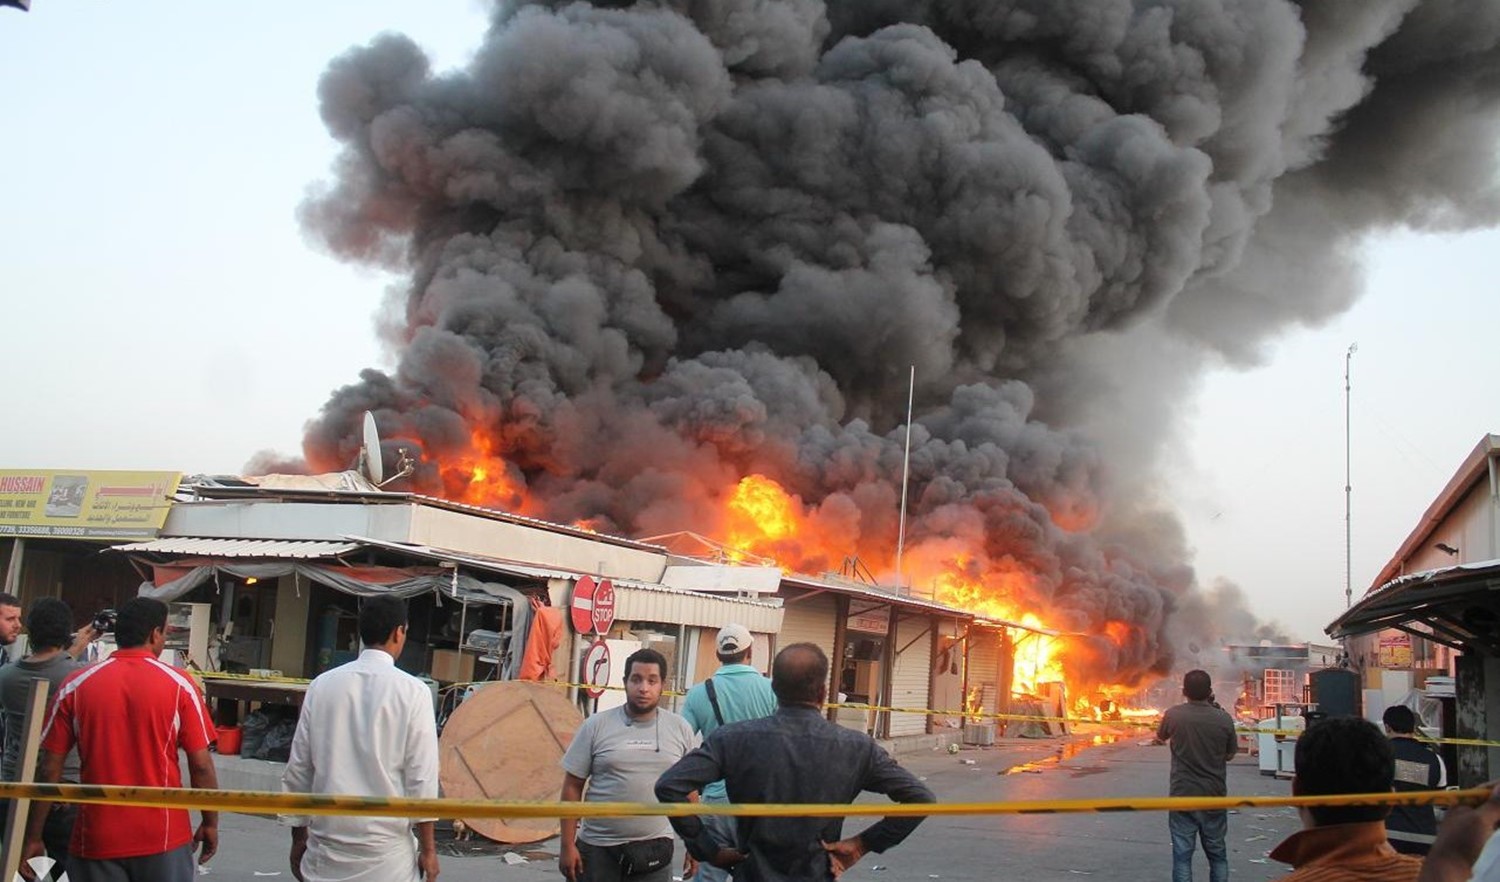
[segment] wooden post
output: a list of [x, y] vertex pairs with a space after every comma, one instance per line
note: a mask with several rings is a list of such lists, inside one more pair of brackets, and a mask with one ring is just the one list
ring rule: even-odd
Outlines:
[[[833, 648], [830, 664], [830, 674], [828, 686], [829, 692], [827, 700], [831, 703], [839, 702], [847, 641], [847, 625], [850, 603], [848, 596], [840, 594], [835, 597], [835, 624]], [[828, 708], [826, 716], [831, 721], [837, 721], [838, 708]]]
[[[19, 750], [16, 781], [24, 783], [34, 782], [50, 686], [50, 682], [42, 678], [32, 679], [22, 731], [22, 739]], [[8, 880], [16, 878], [23, 848], [30, 800], [16, 799], [10, 801], [6, 822], [0, 865], [1, 878]]]
[[20, 581], [25, 549], [25, 538], [18, 537], [12, 540], [12, 548], [4, 579], [3, 590], [7, 593], [20, 597]]

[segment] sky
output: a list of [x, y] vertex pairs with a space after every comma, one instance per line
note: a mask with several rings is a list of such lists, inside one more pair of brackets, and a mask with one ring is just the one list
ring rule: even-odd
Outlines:
[[[121, 468], [234, 474], [259, 450], [299, 453], [303, 425], [335, 390], [367, 366], [390, 367], [395, 361], [379, 344], [376, 321], [395, 279], [336, 261], [303, 237], [295, 211], [309, 189], [326, 178], [336, 148], [318, 116], [315, 86], [329, 59], [387, 29], [409, 34], [444, 68], [462, 64], [485, 24], [481, 3], [330, 2], [296, 7], [295, 14], [260, 5], [34, 0], [31, 13], [0, 9], [0, 294], [7, 311], [7, 431], [0, 433], [0, 468]], [[1185, 521], [1200, 582], [1229, 579], [1244, 589], [1252, 610], [1299, 640], [1325, 640], [1321, 629], [1345, 608], [1345, 353], [1352, 342], [1352, 582], [1358, 598], [1482, 434], [1500, 430], [1500, 400], [1488, 387], [1500, 361], [1493, 342], [1494, 255], [1500, 254], [1500, 230], [1440, 236], [1393, 229], [1365, 242], [1365, 292], [1351, 309], [1322, 327], [1294, 330], [1266, 349], [1258, 366], [1215, 369], [1202, 378], [1177, 440], [1163, 453], [1164, 497]]]

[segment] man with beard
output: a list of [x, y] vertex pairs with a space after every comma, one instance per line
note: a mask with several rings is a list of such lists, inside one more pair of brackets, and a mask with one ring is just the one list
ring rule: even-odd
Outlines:
[[[580, 726], [562, 760], [565, 776], [561, 797], [563, 801], [620, 802], [655, 802], [653, 789], [658, 777], [693, 747], [694, 733], [684, 718], [658, 706], [667, 671], [666, 659], [656, 650], [641, 649], [625, 659], [626, 705], [592, 715]], [[563, 818], [559, 870], [572, 882], [670, 882], [672, 875], [672, 828], [664, 817], [613, 818]]]
[[0, 667], [10, 662], [10, 648], [16, 641], [22, 631], [22, 613], [19, 599], [14, 595], [7, 593], [0, 593]]

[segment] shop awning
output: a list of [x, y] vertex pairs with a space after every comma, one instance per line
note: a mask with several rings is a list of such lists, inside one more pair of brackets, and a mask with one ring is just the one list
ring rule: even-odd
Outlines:
[[539, 581], [554, 579], [575, 580], [583, 573], [553, 568], [546, 568], [507, 559], [464, 553], [446, 549], [348, 535], [348, 540], [359, 545], [377, 548], [436, 562], [452, 562], [468, 567], [514, 577]]
[[780, 599], [760, 600], [713, 594], [696, 593], [657, 584], [625, 579], [611, 579], [616, 591], [616, 618], [629, 621], [666, 623], [718, 629], [728, 622], [740, 623], [752, 632], [773, 634], [780, 633], [783, 615]]
[[[616, 618], [627, 621], [654, 622], [716, 628], [730, 621], [740, 623], [752, 631], [763, 633], [777, 633], [780, 629], [782, 614], [780, 601], [755, 600], [724, 595], [692, 592], [651, 582], [611, 577], [616, 593]], [[451, 561], [469, 568], [484, 570], [513, 577], [541, 581], [557, 579], [572, 581], [586, 574], [568, 570], [542, 567], [511, 560], [456, 552], [446, 549], [391, 542], [351, 536], [346, 538], [360, 544], [435, 561]]]
[[358, 550], [359, 543], [344, 541], [245, 539], [221, 538], [168, 537], [148, 541], [117, 546], [107, 550], [119, 552], [233, 558], [282, 558], [303, 559], [332, 558]]
[[881, 605], [890, 604], [906, 610], [926, 612], [961, 619], [974, 619], [975, 613], [906, 594], [898, 594], [875, 586], [842, 581], [837, 582], [790, 574], [785, 574], [782, 579], [783, 585], [815, 592], [829, 592], [846, 595]]
[[1339, 639], [1386, 629], [1395, 629], [1462, 650], [1475, 650], [1490, 655], [1500, 655], [1500, 559], [1435, 569], [1398, 577], [1371, 591], [1325, 629], [1332, 638]]

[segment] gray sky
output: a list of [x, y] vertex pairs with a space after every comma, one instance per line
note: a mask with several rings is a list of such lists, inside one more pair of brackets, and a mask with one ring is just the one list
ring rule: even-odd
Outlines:
[[[0, 165], [0, 292], [9, 308], [9, 427], [0, 446], [0, 467], [152, 468], [233, 473], [260, 448], [297, 452], [304, 422], [363, 366], [392, 364], [377, 342], [375, 319], [390, 279], [337, 262], [305, 242], [294, 213], [308, 187], [324, 177], [335, 149], [316, 113], [315, 84], [330, 58], [386, 29], [408, 33], [444, 67], [462, 63], [485, 21], [479, 4], [328, 3], [280, 14], [263, 6], [36, 1], [31, 14], [0, 9], [0, 117], [6, 121], [6, 161]], [[1224, 577], [1242, 585], [1256, 614], [1282, 623], [1299, 639], [1314, 639], [1344, 605], [1344, 351], [1357, 340], [1353, 381], [1354, 587], [1358, 597], [1481, 434], [1500, 428], [1500, 405], [1487, 386], [1497, 367], [1487, 307], [1494, 302], [1493, 257], [1500, 249], [1500, 231], [1435, 237], [1396, 230], [1367, 242], [1366, 291], [1355, 307], [1325, 327], [1289, 333], [1255, 369], [1212, 372], [1200, 384], [1195, 411], [1168, 455], [1165, 494], [1187, 523], [1201, 581]]]

